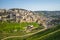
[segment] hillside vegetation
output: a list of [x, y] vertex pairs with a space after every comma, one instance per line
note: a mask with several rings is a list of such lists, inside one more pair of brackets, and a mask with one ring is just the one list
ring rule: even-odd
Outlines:
[[[59, 25], [54, 28], [48, 29], [44, 31], [38, 33], [27, 38], [27, 40], [59, 40], [60, 38], [59, 34], [60, 36], [60, 25]], [[58, 32], [58, 30], [59, 30], [59, 31]], [[56, 31], [56, 32], [55, 33], [55, 31]], [[54, 33], [53, 34], [53, 32], [54, 32]], [[51, 34], [50, 35], [50, 33], [51, 33]]]
[[[19, 36], [27, 34], [25, 31], [26, 27], [29, 25], [33, 25], [35, 29], [36, 28], [39, 28], [39, 30], [45, 27], [40, 26], [38, 23], [33, 22], [27, 23], [29, 22], [23, 22], [19, 23], [13, 22], [14, 23], [10, 22], [0, 22], [0, 39], [8, 36], [13, 36], [17, 35], [15, 36], [21, 35]], [[36, 31], [38, 31], [34, 29], [32, 32]]]
[[59, 37], [60, 33], [60, 25], [57, 26], [50, 29], [44, 30], [46, 31], [39, 32], [33, 35], [26, 37], [18, 38], [20, 37], [14, 38], [10, 38], [6, 40], [60, 40], [60, 35]]

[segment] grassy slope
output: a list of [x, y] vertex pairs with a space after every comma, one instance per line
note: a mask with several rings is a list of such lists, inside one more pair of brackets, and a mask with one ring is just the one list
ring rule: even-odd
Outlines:
[[2, 23], [0, 21], [0, 32], [6, 31], [7, 32], [17, 29], [18, 30], [24, 30], [26, 26], [27, 27], [29, 25], [33, 25], [35, 27], [39, 27], [39, 25], [38, 24], [34, 22], [30, 23], [25, 22], [24, 24], [24, 22], [20, 23], [10, 23], [6, 22]]
[[59, 25], [54, 28], [48, 29], [46, 30], [33, 35], [26, 38], [12, 38], [6, 40], [60, 40], [60, 35], [59, 37], [60, 33], [60, 25]]
[[59, 37], [60, 33], [60, 30], [58, 30], [56, 31], [43, 36], [37, 40], [60, 40], [60, 35]]
[[[29, 25], [33, 25], [35, 27], [41, 27], [36, 23], [34, 22], [30, 23], [24, 22], [26, 23], [21, 22], [23, 23], [14, 23], [16, 22], [13, 23], [9, 22], [11, 23], [6, 22], [2, 22], [4, 23], [0, 22], [0, 39], [8, 36], [14, 36], [17, 35], [17, 36], [21, 35], [19, 36], [27, 34], [23, 31], [25, 28], [26, 27]], [[15, 33], [14, 30], [17, 30]]]
[[46, 36], [42, 38], [41, 37], [50, 33], [57, 31], [59, 28], [60, 30], [60, 26], [57, 26], [57, 27], [46, 30], [42, 32], [40, 32], [27, 38], [25, 39], [30, 40], [59, 40], [60, 39], [60, 35], [59, 37], [60, 34], [59, 35], [60, 32], [60, 31], [48, 36]]
[[[50, 29], [47, 29], [48, 30], [43, 31], [33, 35], [31, 36], [25, 37], [25, 38], [13, 38], [12, 39], [11, 38], [7, 40], [59, 40], [60, 39], [60, 36], [59, 36], [60, 35], [60, 31], [58, 31], [60, 29], [60, 25], [57, 26], [53, 28]], [[22, 26], [22, 27], [24, 27], [30, 24], [30, 25], [33, 24], [34, 26], [39, 26], [36, 23], [20, 23], [20, 24], [19, 23], [0, 23], [0, 33], [1, 33], [1, 31], [4, 31], [5, 30], [5, 31], [12, 30], [12, 29], [21, 29], [19, 28], [20, 27]], [[2, 36], [8, 36], [11, 35], [11, 34], [8, 34], [8, 35], [2, 35], [0, 34], [0, 39]], [[12, 35], [17, 33], [12, 33]], [[50, 34], [50, 33], [53, 33], [53, 34]], [[57, 31], [56, 33], [55, 31]], [[53, 33], [54, 31], [55, 33]], [[20, 35], [20, 33], [18, 35]], [[5, 30], [6, 27], [6, 30]], [[24, 26], [24, 25], [26, 25]], [[8, 28], [10, 28], [8, 29]], [[3, 25], [4, 24], [4, 25]], [[12, 24], [12, 25], [11, 24]], [[3, 29], [4, 29], [4, 30]], [[49, 34], [50, 34], [50, 35]]]

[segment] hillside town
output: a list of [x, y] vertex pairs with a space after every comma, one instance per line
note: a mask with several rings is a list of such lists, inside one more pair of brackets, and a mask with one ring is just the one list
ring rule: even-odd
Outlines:
[[[13, 9], [6, 10], [6, 9], [0, 9], [0, 20], [2, 23], [3, 21], [8, 21], [8, 22], [17, 22], [17, 23], [21, 23], [21, 22], [35, 22], [39, 24], [42, 24], [43, 26], [47, 28], [49, 25], [50, 27], [53, 26], [54, 24], [52, 24], [50, 23], [53, 19], [52, 18], [47, 18], [47, 17], [41, 15], [41, 16], [34, 12], [33, 11], [29, 11], [24, 9], [13, 8]], [[50, 24], [49, 24], [50, 23]]]

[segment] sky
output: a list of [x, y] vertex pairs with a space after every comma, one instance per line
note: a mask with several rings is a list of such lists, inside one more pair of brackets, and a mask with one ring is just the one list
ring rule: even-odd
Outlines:
[[44, 10], [51, 11], [56, 11], [56, 10], [60, 11], [60, 0], [0, 0], [0, 9], [5, 9], [16, 8], [20, 8], [30, 10], [35, 11], [39, 10], [43, 10], [44, 12]]

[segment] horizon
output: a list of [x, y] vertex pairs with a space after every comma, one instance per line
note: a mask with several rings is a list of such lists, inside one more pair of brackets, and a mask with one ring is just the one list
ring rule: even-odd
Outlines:
[[60, 0], [0, 0], [0, 8], [3, 9], [8, 9], [15, 8], [19, 8], [28, 10], [35, 11], [60, 11]]
[[[60, 11], [60, 10], [31, 10], [25, 9], [23, 10], [32, 11]], [[10, 9], [15, 9], [13, 8], [9, 8], [9, 9], [4, 8], [0, 8], [1, 9], [9, 10]], [[24, 9], [22, 8], [18, 8], [19, 9]], [[16, 9], [17, 9], [17, 8], [16, 8]]]

